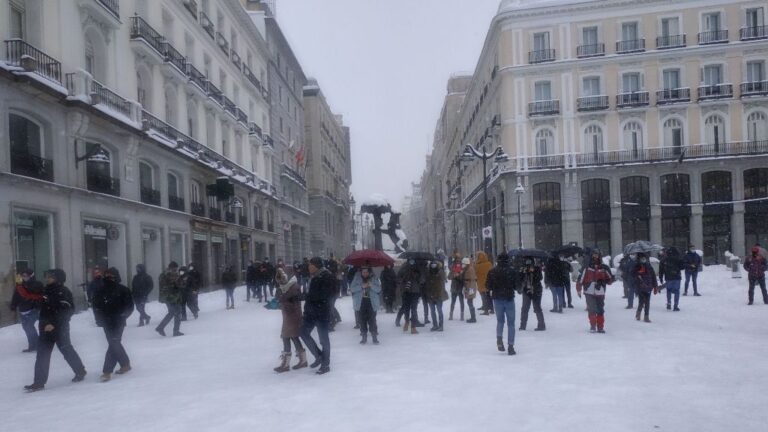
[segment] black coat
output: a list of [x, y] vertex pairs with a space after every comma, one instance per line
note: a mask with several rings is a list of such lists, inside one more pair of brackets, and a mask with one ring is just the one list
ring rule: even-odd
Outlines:
[[388, 293], [394, 293], [396, 289], [397, 281], [397, 276], [393, 268], [385, 267], [382, 271], [380, 275], [380, 279], [382, 287], [383, 292]]
[[570, 263], [561, 260], [557, 258], [550, 258], [546, 264], [545, 282], [549, 285], [555, 287], [567, 287], [570, 283], [570, 273], [572, 270]]
[[236, 274], [232, 271], [225, 271], [222, 275], [222, 284], [224, 288], [233, 288], [236, 286], [237, 278]]
[[[519, 270], [518, 282], [520, 286], [520, 289], [526, 289], [526, 282], [530, 282], [530, 287], [527, 294], [533, 297], [542, 297], [543, 291], [542, 279], [543, 279], [541, 267], [534, 265], [530, 272], [525, 266]], [[526, 279], [530, 278], [529, 281]]]
[[246, 274], [246, 283], [249, 285], [255, 285], [257, 282], [257, 270], [256, 266], [251, 264], [247, 267]]
[[[34, 300], [25, 297], [19, 293], [19, 289], [15, 289], [11, 301], [10, 308], [13, 312], [17, 310], [21, 313], [25, 313], [34, 309], [38, 306]], [[24, 289], [25, 289], [32, 294], [42, 294], [44, 288], [42, 283], [33, 278], [31, 278], [22, 284]]]
[[519, 293], [518, 282], [519, 272], [507, 262], [501, 262], [489, 271], [486, 282], [486, 287], [490, 295], [493, 300], [513, 300], [517, 290]]
[[187, 290], [195, 292], [199, 291], [202, 285], [202, 276], [199, 271], [195, 270], [189, 270], [187, 273]]
[[74, 311], [74, 301], [71, 291], [65, 286], [58, 283], [54, 283], [45, 287], [43, 291], [43, 299], [40, 303], [39, 329], [42, 334], [46, 325], [52, 325], [56, 328], [61, 328], [67, 326]]
[[141, 301], [146, 302], [147, 299], [154, 287], [152, 277], [145, 272], [137, 273], [133, 278], [131, 284], [132, 294], [133, 298], [137, 301]]
[[336, 287], [337, 283], [334, 275], [326, 269], [321, 269], [310, 279], [309, 288], [305, 298], [304, 313], [304, 319], [330, 322], [331, 314], [330, 306], [335, 295]]
[[685, 267], [683, 260], [678, 256], [667, 256], [660, 262], [659, 269], [659, 280], [663, 282], [665, 280], [669, 281], [672, 280], [682, 280], [681, 272]]
[[95, 292], [92, 302], [97, 325], [104, 327], [113, 328], [125, 325], [126, 320], [132, 313], [134, 309], [134, 305], [131, 293], [127, 287], [113, 280], [105, 279], [103, 286], [99, 291]]

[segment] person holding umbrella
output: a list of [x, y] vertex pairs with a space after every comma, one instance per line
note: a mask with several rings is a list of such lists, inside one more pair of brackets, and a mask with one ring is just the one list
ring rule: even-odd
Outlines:
[[373, 344], [378, 345], [378, 329], [376, 319], [376, 314], [380, 305], [380, 297], [382, 289], [381, 283], [374, 273], [371, 267], [362, 267], [356, 272], [351, 284], [351, 292], [355, 312], [359, 315], [361, 340], [359, 344], [366, 344], [369, 330], [371, 335]]
[[638, 297], [638, 306], [636, 314], [636, 320], [640, 321], [641, 312], [644, 310], [644, 322], [651, 323], [649, 317], [650, 299], [652, 294], [658, 294], [658, 286], [655, 272], [649, 261], [645, 253], [637, 253], [637, 262], [631, 271], [630, 276], [634, 282]]
[[600, 251], [596, 249], [591, 251], [589, 264], [584, 267], [580, 275], [576, 284], [576, 291], [579, 298], [584, 291], [586, 299], [590, 328], [590, 332], [605, 333], [604, 326], [605, 322], [604, 313], [605, 297], [607, 286], [613, 282], [613, 276], [608, 266], [602, 263]]
[[523, 303], [521, 311], [521, 315], [520, 330], [526, 330], [528, 313], [532, 304], [537, 318], [537, 326], [534, 331], [542, 331], [546, 330], [545, 322], [543, 312], [541, 306], [541, 302], [543, 291], [542, 279], [543, 279], [541, 267], [535, 264], [533, 256], [523, 256], [523, 265], [519, 270], [519, 280], [522, 288], [523, 296]]

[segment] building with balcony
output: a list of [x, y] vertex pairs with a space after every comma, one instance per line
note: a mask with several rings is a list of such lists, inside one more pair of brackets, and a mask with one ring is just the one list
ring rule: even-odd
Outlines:
[[[56, 266], [65, 270], [71, 287], [87, 282], [93, 266], [115, 266], [127, 281], [131, 278], [136, 264], [144, 263], [155, 279], [169, 262], [194, 263], [203, 271], [206, 284], [216, 284], [226, 264], [242, 270], [250, 258], [276, 257], [278, 196], [274, 178], [269, 116], [269, 93], [266, 84], [270, 53], [264, 39], [238, 0], [209, 1], [87, 0], [3, 0], [0, 5], [0, 29], [4, 45], [0, 57], [0, 210], [0, 225], [5, 233], [0, 241], [0, 278], [7, 281], [11, 273], [30, 266], [39, 273]], [[9, 298], [11, 286], [2, 285], [0, 295]]]
[[[442, 231], [455, 233], [456, 240], [442, 236], [444, 244], [470, 252], [473, 236], [481, 237], [484, 205], [482, 195], [483, 172], [481, 162], [461, 162], [459, 157], [466, 143], [490, 150], [500, 145], [511, 159], [488, 170], [489, 196], [487, 206], [493, 226], [493, 252], [519, 245], [548, 249], [573, 241], [616, 255], [624, 244], [641, 239], [684, 248], [690, 243], [704, 251], [705, 263], [723, 262], [725, 250], [742, 256], [752, 244], [768, 242], [768, 229], [759, 222], [768, 216], [768, 101], [765, 90], [768, 41], [764, 23], [765, 3], [753, 1], [667, 1], [591, 0], [567, 3], [504, 0], [492, 21], [477, 64], [457, 114], [441, 127], [422, 181], [421, 196], [428, 214], [431, 201], [445, 205], [455, 199], [456, 218], [447, 210]], [[440, 171], [445, 188], [424, 180], [440, 167], [452, 167]], [[520, 197], [522, 218], [518, 220], [516, 186], [520, 184], [526, 189]], [[518, 222], [522, 224], [522, 240], [518, 236]]]

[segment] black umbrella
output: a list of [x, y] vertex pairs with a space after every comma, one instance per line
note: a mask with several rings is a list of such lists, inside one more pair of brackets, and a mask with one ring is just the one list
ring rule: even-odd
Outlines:
[[536, 249], [511, 249], [508, 254], [512, 257], [525, 257], [542, 258], [542, 259], [551, 257], [548, 252]]
[[427, 252], [411, 251], [402, 252], [398, 257], [405, 260], [409, 260], [412, 259], [418, 261], [435, 261], [436, 257], [431, 253]]
[[564, 245], [559, 248], [552, 251], [552, 255], [561, 255], [567, 257], [571, 256], [575, 256], [584, 254], [584, 249], [578, 246], [574, 245]]

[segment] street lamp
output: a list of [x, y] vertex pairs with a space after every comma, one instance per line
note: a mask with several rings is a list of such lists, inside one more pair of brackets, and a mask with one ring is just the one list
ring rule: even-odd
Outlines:
[[[498, 164], [508, 161], [509, 159], [501, 146], [497, 147], [494, 151], [487, 153], [467, 144], [461, 157], [461, 161], [469, 162], [475, 159], [481, 159], [483, 167], [483, 226], [487, 228], [490, 224], [490, 216], [487, 193], [488, 180], [487, 171], [487, 162], [492, 159]], [[483, 241], [485, 253], [491, 255], [492, 238], [484, 238]], [[484, 138], [488, 136], [487, 134]]]
[[525, 192], [525, 188], [519, 181], [514, 191], [517, 196], [518, 212], [518, 230], [519, 248], [522, 249], [523, 245], [522, 241], [521, 208], [521, 197]]

